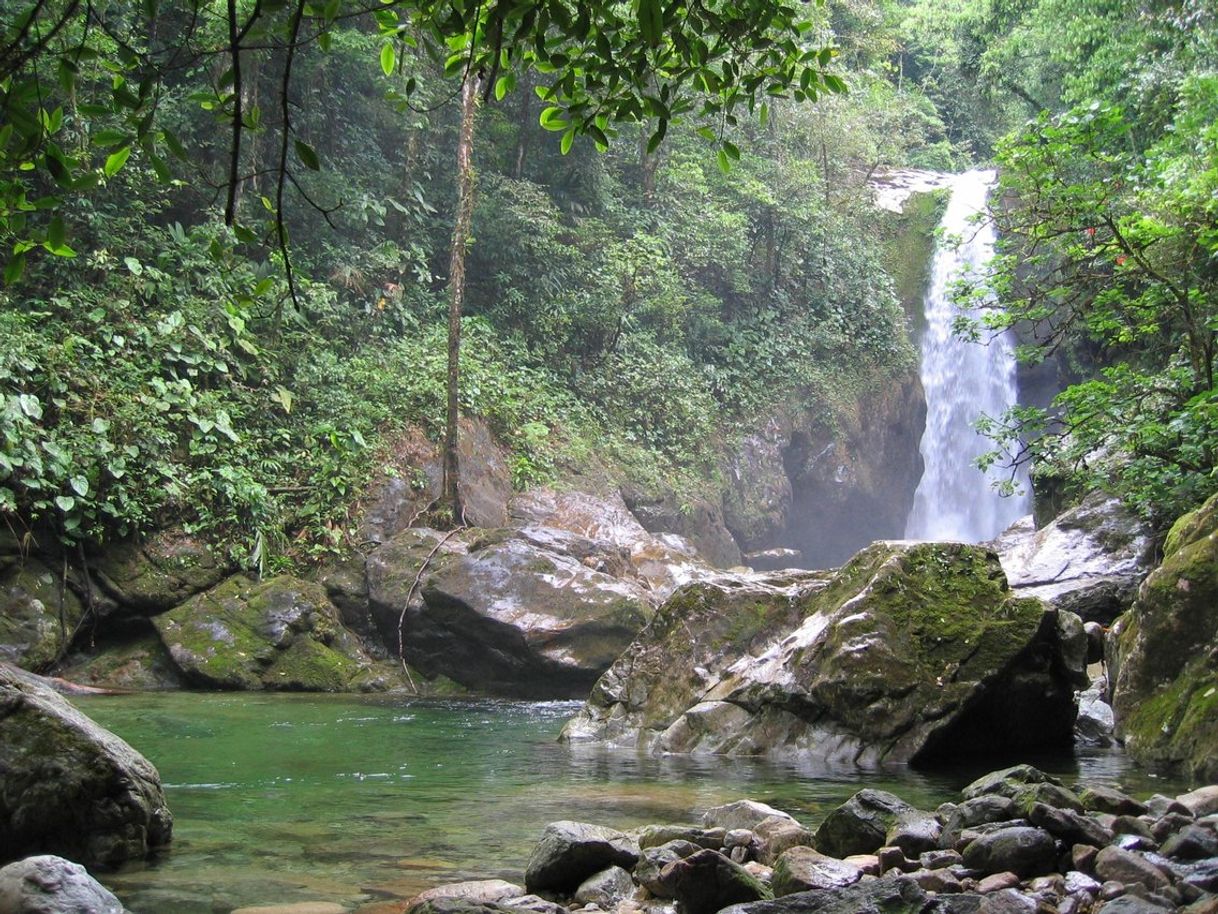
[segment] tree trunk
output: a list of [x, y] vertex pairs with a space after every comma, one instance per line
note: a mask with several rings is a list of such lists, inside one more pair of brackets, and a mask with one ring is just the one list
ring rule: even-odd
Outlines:
[[457, 206], [450, 260], [450, 293], [447, 378], [447, 407], [444, 452], [444, 493], [456, 524], [463, 523], [463, 508], [460, 500], [458, 447], [459, 395], [459, 360], [461, 340], [461, 319], [465, 287], [465, 257], [473, 209], [474, 176], [472, 166], [473, 131], [481, 80], [479, 75], [469, 73], [461, 87], [462, 115], [457, 147]]

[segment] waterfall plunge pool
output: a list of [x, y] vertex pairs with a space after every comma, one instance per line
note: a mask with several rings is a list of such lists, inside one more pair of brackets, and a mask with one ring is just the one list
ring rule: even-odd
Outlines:
[[[71, 698], [87, 714], [131, 743], [159, 768], [175, 820], [174, 845], [157, 860], [100, 876], [134, 914], [222, 914], [243, 907], [326, 901], [363, 914], [387, 914], [423, 888], [464, 879], [501, 877], [518, 883], [535, 842], [547, 821], [573, 819], [627, 828], [654, 822], [690, 822], [714, 805], [749, 796], [786, 810], [810, 826], [864, 785], [889, 790], [921, 808], [934, 808], [992, 765], [926, 774], [903, 768], [872, 772], [752, 759], [705, 757], [647, 757], [628, 751], [561, 746], [555, 738], [578, 702], [411, 701], [398, 696], [328, 696], [254, 693], [146, 693]], [[1114, 784], [1140, 796], [1184, 788], [1133, 769], [1120, 753], [1096, 749], [1073, 759], [1026, 759], [1065, 779]]]

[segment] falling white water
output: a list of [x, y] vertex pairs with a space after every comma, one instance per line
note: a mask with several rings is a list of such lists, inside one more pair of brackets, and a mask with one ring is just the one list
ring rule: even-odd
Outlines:
[[995, 233], [990, 221], [974, 221], [982, 210], [995, 179], [994, 171], [971, 171], [952, 180], [951, 195], [941, 223], [942, 236], [934, 254], [931, 282], [924, 301], [926, 324], [921, 350], [921, 376], [927, 403], [926, 425], [920, 448], [925, 465], [905, 531], [908, 538], [978, 542], [991, 539], [1030, 510], [1026, 493], [1002, 497], [991, 485], [1005, 471], [998, 468], [983, 476], [973, 462], [990, 447], [989, 441], [977, 433], [973, 425], [982, 414], [996, 418], [1017, 401], [1016, 368], [1012, 343], [1006, 334], [983, 345], [956, 338], [951, 328], [959, 311], [950, 299], [951, 283], [982, 268], [994, 254]]

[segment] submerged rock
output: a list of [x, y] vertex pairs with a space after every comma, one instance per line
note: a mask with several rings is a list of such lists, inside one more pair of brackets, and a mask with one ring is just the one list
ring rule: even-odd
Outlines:
[[756, 576], [723, 576], [679, 590], [596, 685], [585, 707], [564, 728], [563, 739], [596, 741], [657, 751], [747, 754], [799, 752], [830, 760], [928, 762], [941, 753], [974, 753], [1070, 745], [1074, 715], [1073, 683], [1082, 671], [1068, 667], [1057, 616], [1035, 600], [1017, 599], [1008, 588], [994, 553], [961, 544], [876, 543], [838, 572]]
[[1181, 518], [1173, 527], [1165, 543], [1163, 563], [1145, 580], [1133, 609], [1114, 627], [1111, 655], [1114, 710], [1118, 729], [1131, 755], [1142, 764], [1179, 766], [1196, 779], [1218, 780], [1218, 627], [1218, 495], [1196, 511]]
[[39, 679], [0, 662], [0, 861], [35, 852], [60, 853], [88, 864], [114, 866], [128, 860], [142, 858], [171, 841], [172, 821], [156, 769], [129, 745], [82, 714]]

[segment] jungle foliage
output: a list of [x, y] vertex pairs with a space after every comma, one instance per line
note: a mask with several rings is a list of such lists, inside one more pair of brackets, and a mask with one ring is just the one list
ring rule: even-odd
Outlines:
[[[714, 485], [720, 444], [793, 390], [830, 412], [835, 400], [910, 364], [905, 319], [882, 268], [865, 179], [875, 170], [911, 162], [946, 165], [956, 155], [933, 103], [893, 68], [897, 9], [865, 2], [772, 6], [766, 20], [669, 21], [684, 6], [388, 4], [364, 16], [358, 7], [265, 2], [173, 5], [0, 0], [6, 26], [0, 136], [0, 237], [10, 257], [0, 304], [0, 512], [16, 532], [49, 529], [66, 542], [99, 542], [176, 522], [226, 545], [246, 565], [308, 560], [348, 542], [356, 493], [386, 465], [388, 444], [408, 425], [438, 437], [444, 418], [444, 293], [455, 198], [453, 154], [459, 115], [451, 99], [464, 69], [482, 67], [488, 88], [474, 145], [478, 185], [468, 269], [462, 407], [486, 417], [513, 450], [517, 483], [533, 484], [590, 459], [688, 491]], [[654, 81], [630, 96], [606, 58]], [[716, 41], [716, 30], [739, 31], [743, 57]], [[672, 38], [703, 29], [689, 48]], [[582, 21], [585, 7], [609, 18]]]

